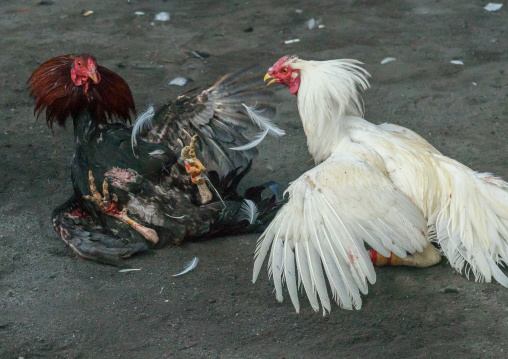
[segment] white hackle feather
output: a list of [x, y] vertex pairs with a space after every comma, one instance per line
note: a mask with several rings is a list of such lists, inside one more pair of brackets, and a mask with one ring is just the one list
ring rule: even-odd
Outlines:
[[256, 135], [256, 139], [244, 145], [235, 147], [230, 150], [242, 151], [247, 150], [255, 147], [263, 141], [267, 134], [269, 134], [275, 137], [279, 137], [285, 135], [285, 131], [281, 129], [277, 126], [268, 118], [262, 115], [261, 111], [257, 110], [255, 106], [249, 106], [242, 104], [245, 108], [247, 113], [254, 123], [260, 127], [263, 131]]
[[340, 138], [344, 136], [344, 130], [342, 122], [339, 118], [346, 115], [363, 116], [363, 104], [357, 89], [365, 90], [370, 87], [368, 80], [369, 73], [360, 66], [361, 62], [349, 59], [322, 61], [306, 61], [293, 57], [288, 62], [292, 68], [300, 70], [301, 81], [298, 93], [298, 107], [307, 139], [309, 150], [317, 164], [330, 155]]
[[152, 120], [155, 114], [153, 105], [150, 105], [147, 110], [138, 116], [136, 120], [132, 129], [131, 138], [131, 145], [133, 153], [135, 154], [134, 148], [137, 144], [137, 137], [140, 133], [144, 131], [152, 128]]
[[195, 269], [199, 261], [199, 259], [200, 258], [196, 257], [194, 259], [190, 261], [184, 269], [180, 272], [171, 276], [175, 277], [183, 275]]
[[238, 221], [246, 220], [251, 224], [255, 223], [259, 215], [259, 210], [257, 206], [252, 200], [244, 199], [244, 200], [240, 208], [239, 213]]
[[365, 247], [365, 243], [387, 258], [391, 252], [403, 258], [409, 253], [421, 252], [432, 241], [437, 242], [453, 268], [467, 276], [472, 272], [477, 281], [491, 281], [493, 277], [503, 286], [508, 287], [508, 278], [500, 268], [508, 262], [508, 183], [487, 173], [479, 173], [443, 155], [419, 135], [403, 127], [390, 124], [375, 125], [363, 119], [362, 105], [357, 88], [364, 90], [368, 87], [367, 73], [357, 60], [305, 61], [292, 56], [285, 65], [300, 70], [301, 82], [298, 91], [298, 107], [306, 135], [310, 152], [319, 165], [305, 173], [288, 187], [289, 199], [260, 237], [256, 248], [253, 281], [257, 278], [264, 261], [267, 256], [269, 275], [273, 277], [277, 300], [282, 301], [282, 287], [285, 280], [293, 306], [299, 312], [298, 287], [302, 284], [313, 309], [317, 311], [321, 306], [325, 314], [331, 309], [326, 283], [327, 279], [333, 297], [340, 307], [350, 309], [361, 307], [361, 294], [367, 294], [367, 285], [375, 281], [375, 272]]

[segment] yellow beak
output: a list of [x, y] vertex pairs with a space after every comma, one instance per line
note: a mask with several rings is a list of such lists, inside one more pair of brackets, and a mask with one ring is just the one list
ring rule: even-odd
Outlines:
[[97, 84], [98, 82], [98, 77], [96, 72], [93, 68], [93, 70], [89, 72], [88, 77], [92, 80], [94, 84]]
[[264, 77], [264, 81], [265, 83], [267, 79], [272, 79], [267, 85], [268, 86], [277, 81], [276, 80], [275, 78], [274, 80], [272, 76], [267, 73]]

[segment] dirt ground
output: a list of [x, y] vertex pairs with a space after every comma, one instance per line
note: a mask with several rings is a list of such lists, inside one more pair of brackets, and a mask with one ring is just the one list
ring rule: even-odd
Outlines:
[[[296, 54], [305, 59], [355, 58], [364, 62], [372, 77], [372, 88], [364, 94], [367, 119], [375, 123], [392, 122], [416, 130], [444, 153], [477, 170], [488, 171], [508, 178], [507, 139], [508, 131], [508, 5], [495, 13], [483, 10], [488, 1], [419, 0], [395, 1], [370, 0], [331, 1], [62, 1], [2, 1], [0, 5], [0, 354], [0, 358], [373, 358], [500, 358], [508, 356], [508, 290], [495, 283], [476, 283], [453, 271], [445, 259], [438, 266], [422, 270], [399, 268], [380, 269], [360, 311], [345, 311], [335, 306], [326, 318], [314, 312], [306, 301], [300, 314], [295, 313], [287, 295], [282, 305], [276, 301], [265, 270], [256, 284], [250, 283], [256, 235], [232, 237], [168, 247], [129, 259], [129, 265], [141, 271], [120, 274], [117, 268], [78, 259], [53, 232], [49, 213], [71, 194], [69, 163], [72, 155], [72, 128], [48, 130], [43, 119], [35, 120], [25, 81], [39, 64], [52, 57], [73, 52], [95, 53], [101, 64], [119, 73], [130, 85], [139, 111], [151, 103], [159, 104], [189, 88], [211, 84], [223, 74], [256, 62], [267, 68], [284, 54]], [[275, 88], [279, 103], [278, 124], [288, 132], [284, 138], [266, 140], [245, 186], [270, 179], [286, 184], [312, 166], [293, 96], [285, 88]], [[196, 255], [201, 260], [195, 270], [181, 277], [171, 277]], [[167, 85], [177, 75], [194, 80], [183, 88]], [[326, 27], [309, 30], [304, 23], [313, 17]], [[155, 15], [163, 10], [172, 14], [169, 22], [154, 21]], [[200, 51], [211, 55], [204, 59], [194, 58], [189, 52]], [[397, 61], [381, 64], [385, 57], [397, 57]], [[288, 39], [300, 39], [299, 43], [283, 44]], [[463, 60], [463, 65], [452, 65], [451, 60]], [[89, 9], [95, 12], [88, 17], [81, 14]]]

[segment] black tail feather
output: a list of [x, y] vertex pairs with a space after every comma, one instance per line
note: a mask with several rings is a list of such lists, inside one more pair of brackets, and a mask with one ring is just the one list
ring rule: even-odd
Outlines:
[[[237, 188], [239, 183], [245, 176], [249, 172], [251, 167], [252, 162], [251, 160], [245, 168], [239, 167], [229, 173], [224, 177], [220, 178], [217, 172], [211, 170], [207, 175], [209, 180], [218, 193], [220, 193], [222, 197], [222, 200], [237, 201], [241, 201], [242, 197], [238, 195]], [[216, 191], [212, 191], [215, 197], [217, 197]]]
[[[207, 238], [230, 235], [235, 235], [262, 232], [273, 219], [283, 204], [279, 199], [278, 184], [272, 181], [247, 189], [244, 197], [237, 196], [237, 200], [226, 200], [223, 205], [221, 202], [216, 202], [211, 205], [221, 210], [221, 214], [214, 223], [212, 223], [209, 231], [203, 238]], [[245, 200], [253, 201], [257, 208], [258, 212], [257, 218], [251, 223], [244, 218], [241, 208]]]

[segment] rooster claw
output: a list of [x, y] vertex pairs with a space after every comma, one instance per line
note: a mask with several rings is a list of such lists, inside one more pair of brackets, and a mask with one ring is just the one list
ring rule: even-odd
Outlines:
[[120, 213], [118, 206], [118, 199], [117, 195], [113, 193], [112, 196], [110, 195], [108, 181], [107, 183], [106, 178], [103, 183], [103, 195], [101, 195], [96, 186], [92, 171], [90, 169], [89, 174], [89, 184], [92, 195], [93, 196], [87, 195], [84, 196], [85, 199], [90, 201], [96, 205], [100, 211], [106, 214], [115, 214]]
[[196, 156], [195, 147], [195, 142], [197, 138], [196, 134], [192, 138], [189, 146], [185, 146], [181, 151], [181, 155], [184, 160], [187, 173], [190, 175], [192, 183], [197, 185], [201, 198], [201, 202], [204, 204], [208, 203], [212, 198], [212, 194], [206, 185], [205, 180], [201, 174], [202, 171], [207, 170]]
[[155, 230], [146, 227], [129, 218], [127, 215], [127, 209], [125, 208], [121, 210], [119, 208], [117, 195], [115, 194], [110, 195], [109, 188], [106, 178], [103, 183], [103, 195], [101, 195], [96, 186], [92, 171], [90, 169], [89, 174], [89, 184], [92, 195], [85, 195], [84, 198], [92, 202], [100, 212], [118, 219], [132, 227], [146, 239], [156, 244], [159, 240], [158, 236]]

